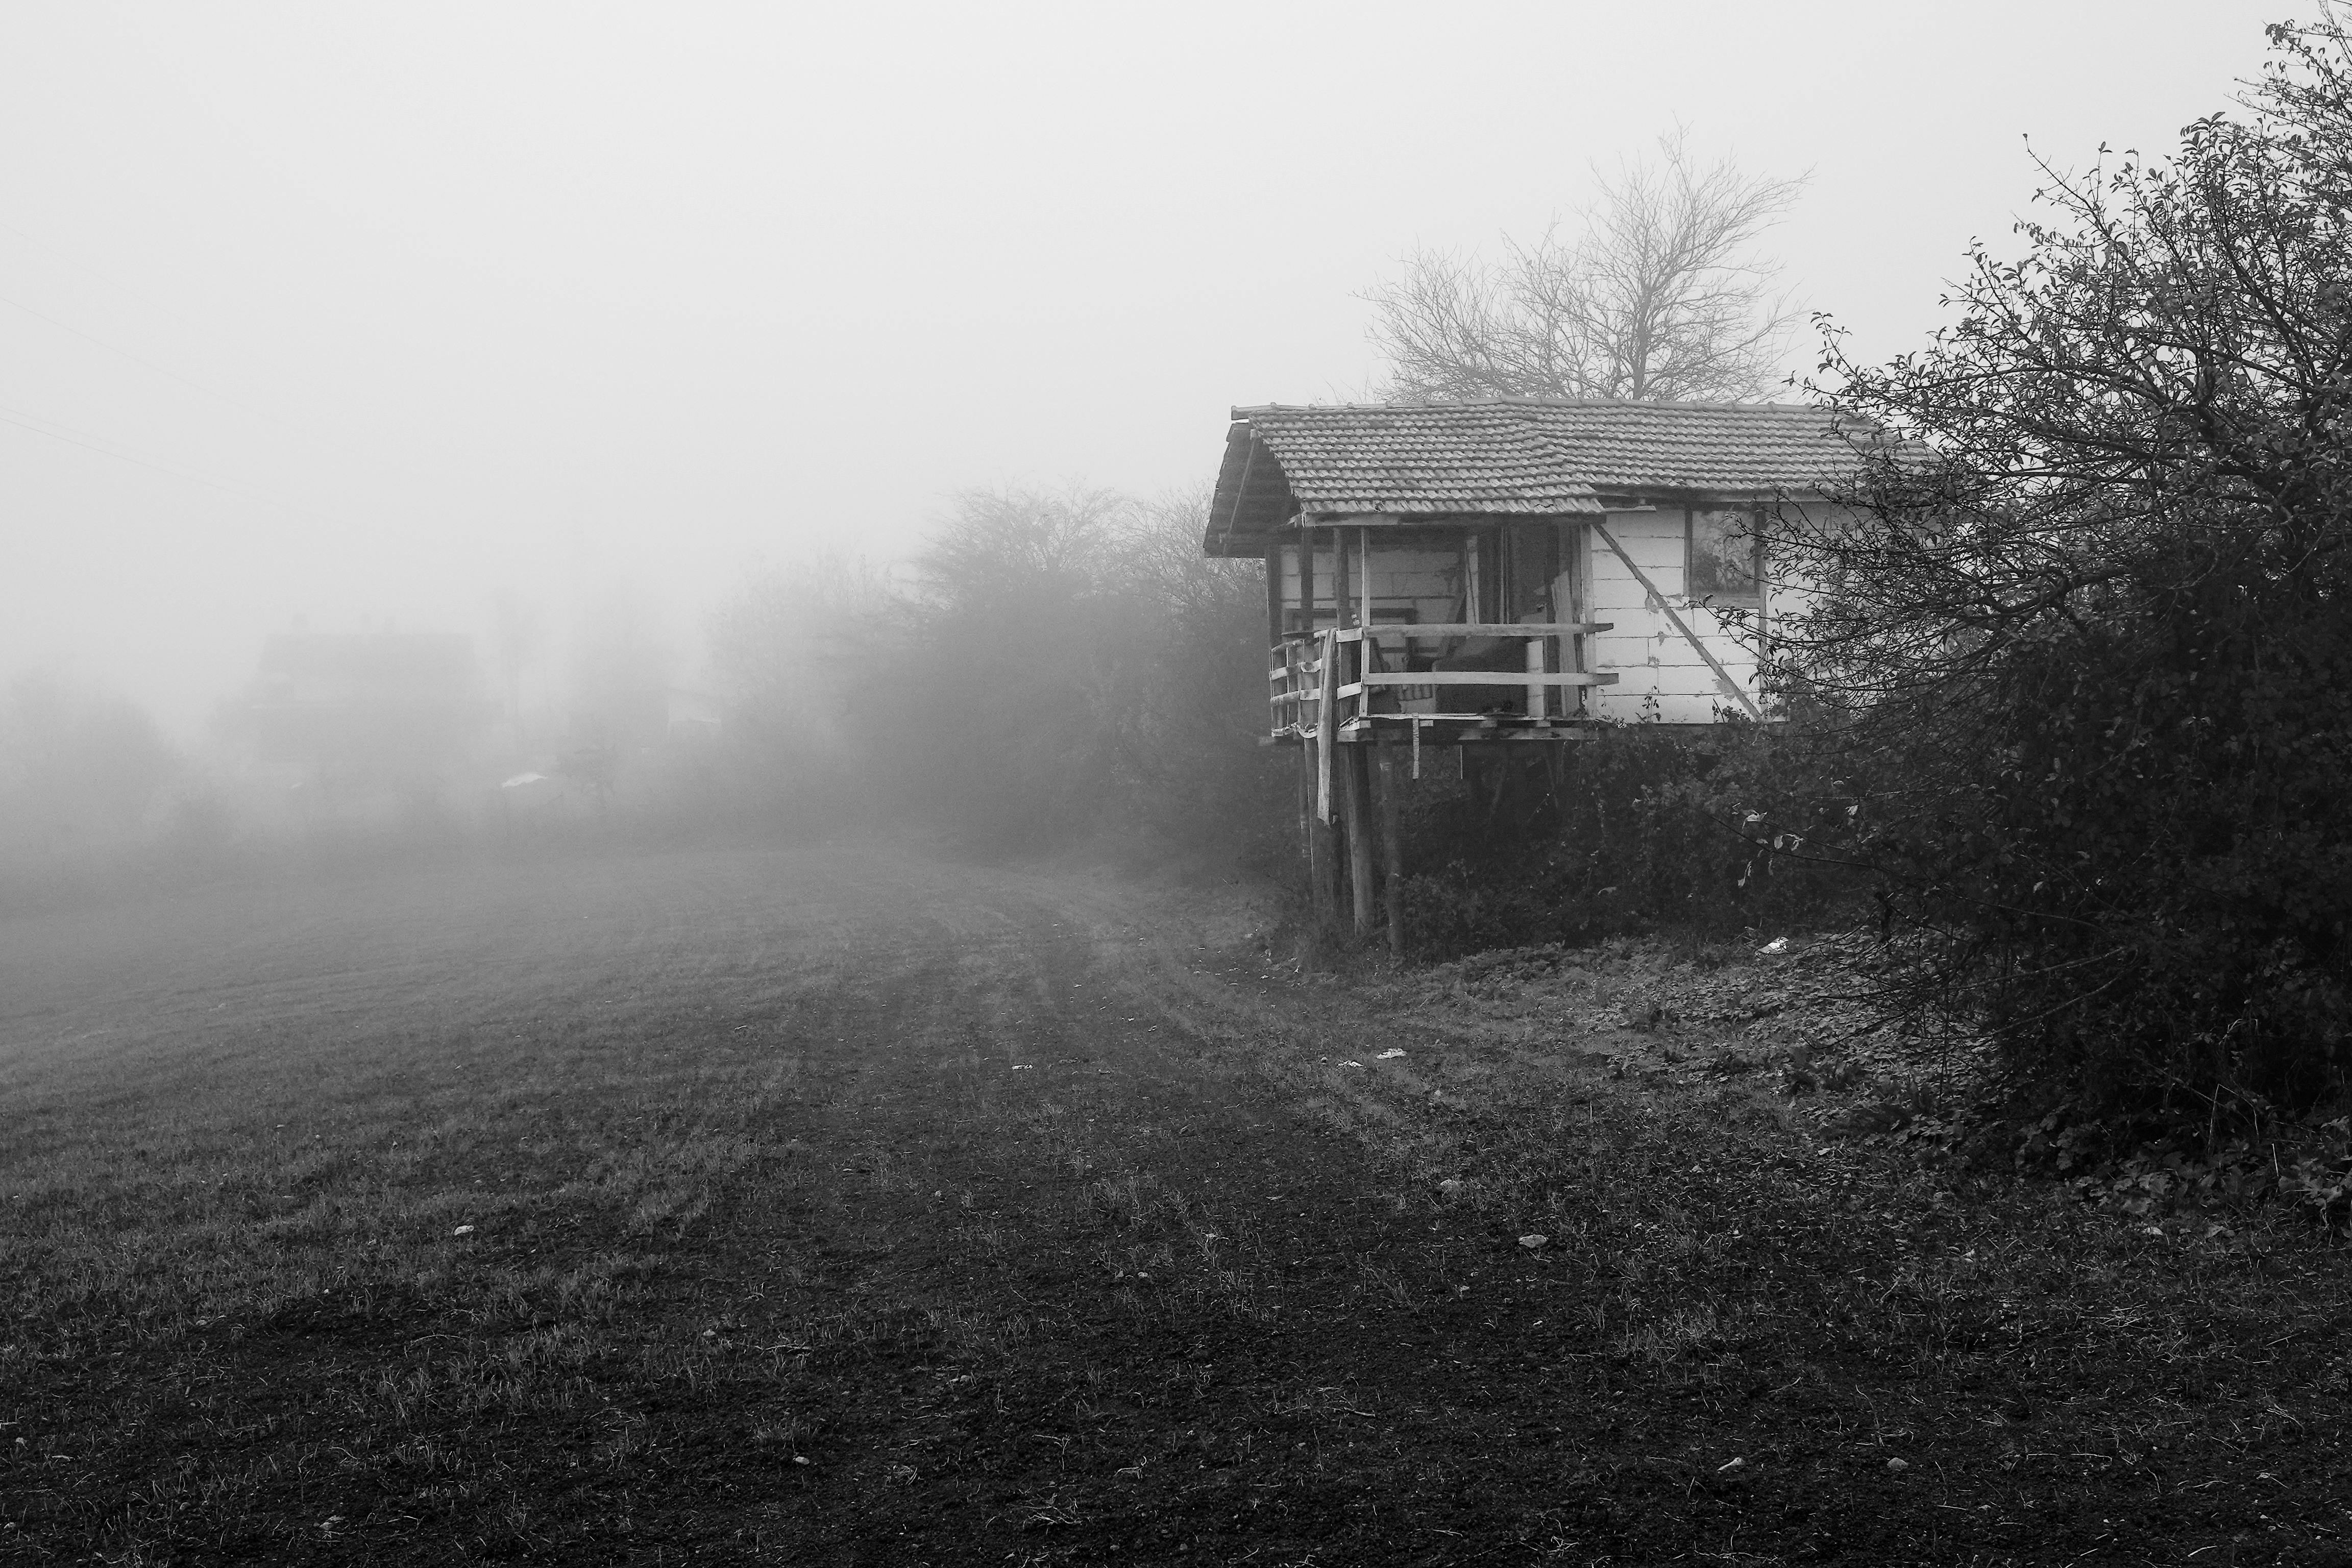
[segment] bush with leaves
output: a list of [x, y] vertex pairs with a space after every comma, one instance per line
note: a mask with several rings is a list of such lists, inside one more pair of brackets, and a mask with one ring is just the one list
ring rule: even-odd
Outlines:
[[1860, 896], [1860, 880], [1839, 861], [1806, 852], [1820, 833], [1844, 822], [1838, 807], [1798, 817], [1772, 803], [1803, 799], [1811, 777], [1802, 756], [1760, 728], [1733, 721], [1702, 739], [1622, 726], [1597, 742], [1543, 758], [1473, 753], [1462, 776], [1423, 784], [1406, 813], [1408, 933], [1414, 952], [1433, 957], [1548, 941], [1575, 943], [1669, 926], [1704, 934], [1824, 921], [1846, 917]]
[[2004, 262], [1979, 249], [1956, 293], [1959, 317], [1923, 352], [1879, 367], [1850, 363], [1832, 335], [1822, 390], [1872, 438], [1842, 515], [1780, 520], [1773, 557], [1815, 593], [1779, 630], [1774, 680], [1819, 722], [1802, 742], [1820, 772], [1814, 797], [1850, 801], [1853, 826], [1833, 851], [1876, 874], [1885, 917], [1934, 937], [1924, 991], [1980, 1009], [2019, 1068], [2097, 1103], [2204, 1110], [2312, 1101], [2345, 1087], [2352, 1058], [2352, 830], [2341, 788], [2352, 763], [2352, 82], [2347, 37], [2332, 26], [2273, 28], [2273, 60], [2235, 112], [2197, 121], [2167, 162], [2130, 156], [2080, 178], [2047, 174], [2044, 220], [2021, 225], [2024, 256]]

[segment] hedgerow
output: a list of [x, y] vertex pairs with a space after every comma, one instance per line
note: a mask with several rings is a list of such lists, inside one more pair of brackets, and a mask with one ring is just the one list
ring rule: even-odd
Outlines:
[[1812, 796], [1849, 798], [1850, 824], [1817, 846], [1870, 876], [1885, 920], [1932, 938], [1924, 987], [1979, 1010], [2021, 1072], [2093, 1103], [2235, 1115], [2341, 1093], [2352, 1070], [2352, 826], [2343, 794], [2352, 735], [2352, 50], [2334, 26], [2272, 28], [2274, 61], [2235, 115], [2200, 120], [2165, 163], [2131, 156], [2077, 179], [2045, 166], [2044, 219], [2021, 225], [2023, 257], [2000, 262], [1979, 249], [1956, 295], [1959, 317], [1924, 351], [1879, 367], [1851, 363], [1832, 332], [1819, 390], [1848, 416], [1862, 467], [1838, 513], [1782, 517], [1770, 542], [1776, 560], [1815, 594], [1779, 631], [1776, 685], [1808, 713]]

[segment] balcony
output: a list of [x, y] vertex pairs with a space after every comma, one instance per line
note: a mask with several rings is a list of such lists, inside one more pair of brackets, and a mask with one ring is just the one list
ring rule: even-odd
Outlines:
[[1617, 673], [1584, 671], [1583, 637], [1612, 629], [1603, 622], [1381, 624], [1326, 629], [1286, 637], [1270, 650], [1271, 739], [1276, 742], [1328, 738], [1341, 744], [1391, 737], [1445, 744], [1486, 741], [1571, 741], [1584, 738], [1597, 721], [1586, 714], [1585, 691], [1617, 682]]

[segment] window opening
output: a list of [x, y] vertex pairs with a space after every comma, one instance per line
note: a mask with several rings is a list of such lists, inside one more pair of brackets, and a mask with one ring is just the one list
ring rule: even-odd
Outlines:
[[1687, 511], [1685, 592], [1689, 598], [1725, 604], [1755, 604], [1760, 602], [1760, 518], [1755, 509], [1697, 509]]

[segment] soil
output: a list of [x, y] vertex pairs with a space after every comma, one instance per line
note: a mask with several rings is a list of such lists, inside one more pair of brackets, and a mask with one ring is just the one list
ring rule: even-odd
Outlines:
[[199, 893], [150, 910], [0, 924], [0, 1272], [13, 1327], [0, 1326], [0, 1558], [30, 1563], [548, 1561], [918, 1563], [2351, 1563], [2345, 1420], [2352, 1357], [2344, 1257], [2273, 1214], [2097, 1212], [2056, 1187], [1822, 1133], [1832, 1118], [1770, 1072], [1698, 1071], [1739, 1050], [1730, 1010], [1692, 1024], [1654, 995], [1746, 983], [1648, 949], [1578, 958], [1575, 983], [1470, 969], [1328, 982], [1276, 964], [1249, 892], [818, 847], [678, 853], [442, 868], [360, 885]]

